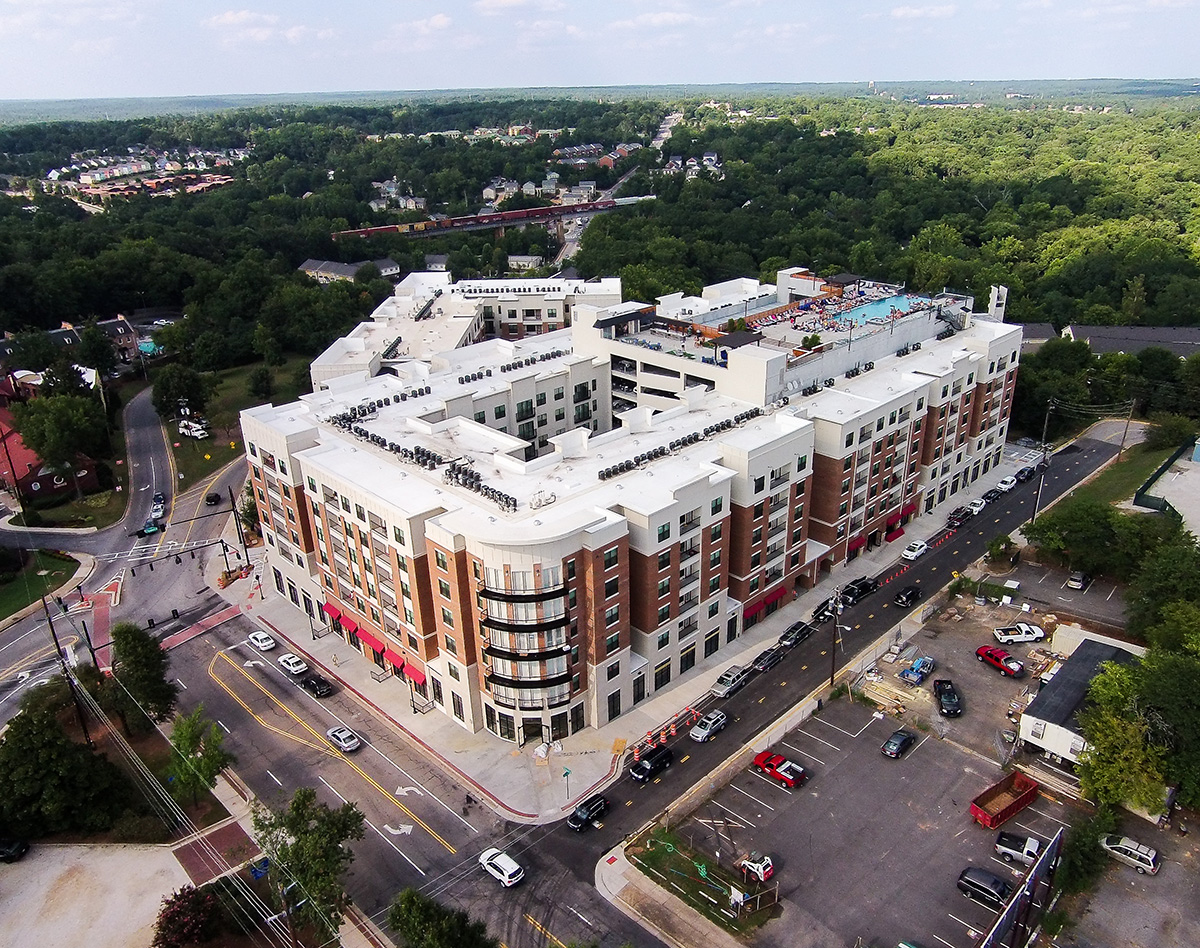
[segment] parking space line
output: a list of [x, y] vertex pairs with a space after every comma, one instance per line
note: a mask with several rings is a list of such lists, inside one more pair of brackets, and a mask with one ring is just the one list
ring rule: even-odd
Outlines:
[[1071, 825], [1063, 821], [1032, 806], [1028, 808], [1033, 812], [1048, 819], [1049, 819], [1063, 827], [1068, 827]]
[[[836, 750], [841, 750], [841, 748], [810, 733], [802, 728], [798, 732]], [[809, 719], [812, 720], [820, 720], [819, 718], [817, 719]]]
[[743, 794], [769, 810], [774, 811], [774, 807], [773, 807], [744, 790], [734, 784], [730, 784], [730, 787], [738, 792]]
[[825, 762], [798, 747], [791, 745], [788, 741], [783, 741], [782, 744], [787, 747], [811, 759], [824, 766]]
[[752, 828], [757, 828], [755, 824], [751, 822], [735, 811], [714, 799], [712, 802], [719, 807], [737, 818]]
[[774, 787], [776, 787], [785, 793], [790, 795], [791, 791], [787, 788], [765, 776], [756, 772], [752, 772], [752, 775]]
[[951, 948], [957, 948], [957, 946], [935, 934], [931, 937], [933, 937], [943, 944]]
[[955, 916], [951, 913], [947, 913], [950, 918], [970, 930], [978, 930], [978, 927]]
[[[924, 743], [930, 739], [930, 735], [926, 735], [913, 749], [912, 753], [914, 754]], [[913, 756], [910, 753], [909, 757]]]
[[813, 717], [809, 720], [820, 722], [851, 737], [858, 737], [868, 728], [874, 719], [873, 717], [856, 732], [851, 732], [841, 728], [827, 721], [822, 717]]

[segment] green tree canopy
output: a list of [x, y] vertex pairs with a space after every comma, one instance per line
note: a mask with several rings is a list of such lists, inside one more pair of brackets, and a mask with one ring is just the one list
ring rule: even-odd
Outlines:
[[483, 923], [471, 919], [465, 911], [444, 907], [433, 899], [409, 887], [402, 891], [391, 904], [387, 913], [387, 925], [401, 936], [407, 948], [499, 948], [499, 941], [489, 936]]
[[95, 458], [108, 452], [109, 444], [106, 420], [101, 404], [88, 396], [58, 395], [34, 399], [26, 403], [13, 405], [14, 420], [25, 444], [53, 469], [73, 469], [79, 454]]
[[220, 771], [236, 761], [236, 757], [224, 748], [224, 734], [215, 723], [203, 716], [203, 705], [199, 705], [192, 713], [178, 716], [173, 723], [170, 739], [173, 753], [169, 770], [172, 791], [178, 796], [190, 799], [194, 807], [201, 793], [214, 787]]
[[206, 406], [212, 390], [211, 381], [193, 369], [179, 363], [172, 363], [157, 369], [154, 374], [152, 401], [156, 411], [162, 419], [172, 418], [179, 414], [181, 401], [185, 401], [188, 408], [194, 414], [202, 414]]
[[134, 722], [165, 721], [174, 709], [179, 686], [168, 678], [169, 661], [166, 653], [155, 639], [138, 625], [128, 622], [118, 622], [111, 629], [114, 658], [113, 675], [123, 687], [127, 724], [136, 727]]

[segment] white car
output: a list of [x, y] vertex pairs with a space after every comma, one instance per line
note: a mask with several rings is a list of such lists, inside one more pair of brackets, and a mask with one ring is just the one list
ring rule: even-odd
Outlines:
[[489, 848], [482, 853], [479, 858], [479, 864], [503, 886], [508, 887], [515, 885], [524, 878], [524, 870], [506, 853], [496, 848]]
[[927, 552], [929, 548], [925, 541], [916, 540], [912, 542], [902, 551], [901, 555], [902, 559], [909, 561], [914, 561]]
[[725, 713], [719, 710], [713, 710], [708, 713], [691, 728], [689, 735], [692, 740], [702, 743], [706, 742], [726, 727], [727, 719]]
[[977, 515], [981, 513], [987, 505], [987, 501], [981, 498], [974, 499], [967, 506], [973, 515]]
[[337, 748], [344, 752], [348, 753], [357, 749], [361, 746], [361, 741], [353, 731], [346, 727], [340, 725], [327, 730], [326, 736]]
[[998, 482], [997, 487], [1000, 490], [1004, 492], [1008, 492], [1017, 486], [1018, 482], [1014, 476], [1007, 476]]
[[155, 502], [152, 506], [150, 514], [151, 519], [159, 520], [163, 518], [165, 514], [165, 504], [162, 502]]
[[282, 655], [277, 659], [277, 663], [285, 670], [294, 675], [298, 675], [306, 673], [309, 669], [308, 664], [299, 657], [294, 654], [289, 652]]
[[276, 641], [272, 636], [265, 632], [260, 630], [255, 630], [248, 635], [248, 640], [254, 647], [263, 652], [270, 651], [276, 647]]

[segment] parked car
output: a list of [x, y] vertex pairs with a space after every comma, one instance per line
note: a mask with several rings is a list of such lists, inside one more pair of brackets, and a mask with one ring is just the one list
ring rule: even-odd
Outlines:
[[1141, 874], [1156, 874], [1161, 864], [1156, 850], [1126, 836], [1109, 835], [1100, 838], [1100, 847], [1113, 858], [1136, 869]]
[[206, 506], [216, 506], [220, 504], [224, 496], [218, 492], [211, 492], [205, 495], [204, 502]]
[[962, 526], [972, 518], [973, 513], [967, 506], [960, 506], [951, 512], [947, 519], [947, 525], [953, 528], [958, 528]]
[[361, 745], [361, 741], [357, 735], [347, 727], [339, 725], [327, 730], [326, 736], [339, 750], [348, 753], [358, 749]]
[[1046, 637], [1045, 631], [1039, 626], [1030, 623], [1018, 622], [1010, 626], [1000, 627], [993, 629], [994, 638], [1001, 644], [1009, 644], [1036, 641], [1040, 641]]
[[984, 497], [973, 499], [967, 506], [973, 515], [978, 515], [986, 508], [988, 501]]
[[1033, 837], [1001, 831], [998, 835], [994, 845], [994, 851], [1006, 862], [1018, 862], [1024, 865], [1032, 865], [1036, 860], [1041, 848], [1041, 841]]
[[778, 645], [775, 645], [764, 650], [757, 655], [751, 664], [751, 668], [758, 672], [765, 672], [781, 661], [786, 653], [786, 649]]
[[30, 847], [27, 841], [15, 839], [0, 839], [0, 862], [7, 863], [11, 863], [15, 862], [24, 856], [28, 851]]
[[985, 491], [981, 498], [986, 502], [990, 503], [994, 502], [1002, 497], [1004, 492], [994, 488]]
[[294, 675], [300, 675], [306, 673], [309, 669], [307, 663], [293, 653], [288, 652], [282, 655], [277, 659], [277, 663], [285, 670]]
[[812, 614], [812, 621], [819, 623], [823, 623], [832, 620], [836, 614], [832, 596], [819, 604], [814, 610]]
[[1085, 590], [1092, 580], [1088, 575], [1082, 572], [1073, 572], [1068, 578], [1066, 584], [1067, 588], [1078, 590]]
[[580, 803], [567, 819], [566, 824], [572, 831], [580, 832], [601, 818], [609, 809], [610, 804], [606, 797], [598, 793], [589, 797]]
[[255, 630], [248, 634], [248, 640], [254, 647], [263, 652], [270, 651], [276, 647], [276, 641], [272, 636], [265, 632], [260, 630]]
[[156, 491], [152, 497], [152, 503], [157, 505], [160, 504], [165, 506], [166, 502], [166, 498], [165, 493], [161, 491]]
[[504, 887], [510, 887], [520, 882], [524, 877], [524, 869], [502, 850], [495, 848], [489, 848], [482, 853], [478, 860], [479, 864]]
[[846, 584], [842, 590], [843, 599], [852, 604], [856, 603], [877, 590], [880, 585], [880, 580], [863, 576]]
[[925, 541], [915, 540], [908, 545], [901, 553], [902, 559], [909, 561], [914, 561], [927, 552], [929, 547]]
[[975, 653], [978, 660], [991, 665], [999, 671], [1003, 676], [1016, 678], [1021, 676], [1025, 669], [1021, 662], [1009, 654], [1006, 650], [993, 646], [979, 646]]
[[916, 735], [904, 729], [899, 729], [894, 732], [881, 747], [881, 752], [886, 756], [896, 759], [900, 758], [904, 753], [916, 740]]
[[977, 900], [996, 910], [1001, 909], [1011, 897], [1013, 889], [1011, 884], [988, 871], [977, 866], [969, 866], [961, 872], [957, 882], [958, 889], [969, 899]]
[[640, 782], [647, 782], [658, 774], [670, 767], [673, 761], [673, 753], [669, 747], [658, 746], [641, 755], [641, 759], [635, 762], [630, 769], [630, 777]]
[[1025, 482], [1033, 478], [1037, 472], [1037, 468], [1033, 466], [1027, 466], [1019, 469], [1015, 476], [1018, 482]]
[[331, 683], [321, 675], [315, 674], [305, 676], [300, 682], [300, 685], [307, 691], [315, 697], [322, 698], [331, 694], [333, 690]]
[[943, 716], [952, 717], [960, 716], [962, 712], [962, 706], [961, 699], [952, 681], [948, 679], [940, 679], [933, 682], [933, 693], [938, 706], [939, 713]]
[[922, 596], [920, 588], [914, 585], [910, 585], [899, 591], [892, 601], [897, 605], [906, 608], [915, 604]]
[[783, 787], [792, 788], [803, 783], [807, 778], [807, 774], [802, 766], [770, 751], [763, 751], [754, 758], [753, 765], [759, 772], [774, 780], [778, 781]]
[[1016, 478], [1012, 476], [1006, 476], [998, 482], [997, 489], [1003, 492], [1007, 492], [1016, 487], [1018, 482]]
[[717, 680], [712, 689], [712, 693], [717, 697], [728, 697], [744, 686], [751, 674], [750, 669], [735, 665], [727, 669]]
[[812, 635], [817, 630], [814, 626], [807, 622], [799, 621], [788, 627], [778, 640], [778, 644], [791, 649]]
[[712, 710], [705, 715], [691, 728], [689, 735], [692, 740], [703, 743], [711, 739], [727, 725], [727, 716], [722, 710]]

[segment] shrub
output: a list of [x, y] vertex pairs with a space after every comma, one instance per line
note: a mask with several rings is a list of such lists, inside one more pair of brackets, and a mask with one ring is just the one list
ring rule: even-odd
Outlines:
[[153, 948], [184, 948], [214, 940], [223, 929], [220, 903], [213, 893], [186, 886], [164, 899], [156, 922]]
[[1100, 807], [1094, 814], [1069, 829], [1065, 837], [1060, 865], [1056, 880], [1065, 893], [1072, 894], [1085, 891], [1092, 886], [1107, 864], [1108, 858], [1099, 845], [1099, 838], [1113, 832], [1116, 826], [1116, 816], [1110, 807]]

